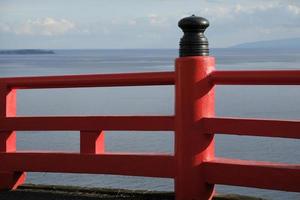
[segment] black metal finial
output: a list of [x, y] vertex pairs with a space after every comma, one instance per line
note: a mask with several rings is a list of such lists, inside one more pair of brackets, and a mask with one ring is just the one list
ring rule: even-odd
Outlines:
[[209, 26], [209, 22], [207, 19], [193, 15], [182, 19], [178, 22], [178, 26], [183, 30], [184, 34], [180, 41], [180, 49], [179, 51], [180, 57], [193, 56], [208, 56], [209, 52], [208, 41], [204, 34], [205, 29]]

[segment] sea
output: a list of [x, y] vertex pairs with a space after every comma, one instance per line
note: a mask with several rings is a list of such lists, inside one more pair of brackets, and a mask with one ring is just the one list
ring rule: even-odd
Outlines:
[[[138, 86], [136, 87], [110, 87], [88, 88], [17, 90], [17, 116], [31, 116], [102, 115], [174, 115], [174, 86]], [[123, 49], [121, 50], [54, 50], [56, 54], [26, 55], [0, 55], [0, 77], [48, 76], [55, 75], [96, 74], [142, 72], [174, 71], [174, 61], [178, 54], [178, 49]], [[300, 86], [216, 86], [216, 116], [281, 119], [300, 120]], [[221, 157], [300, 164], [300, 142], [294, 139], [225, 135], [216, 135], [216, 155]], [[300, 69], [300, 49], [229, 49], [211, 49], [211, 56], [216, 57], [216, 70], [241, 70]], [[53, 173], [28, 173], [26, 183], [80, 186], [165, 191], [174, 191], [174, 183], [172, 179], [137, 177], [108, 175], [69, 174]], [[169, 131], [154, 132], [136, 131], [106, 131], [106, 150], [112, 152], [150, 152], [173, 153], [174, 149], [174, 133]], [[17, 131], [17, 150], [44, 151], [56, 151], [79, 152], [79, 131]], [[260, 197], [277, 200], [288, 199], [295, 200], [300, 199], [300, 194], [296, 193], [240, 187], [217, 185], [217, 193], [233, 193]]]

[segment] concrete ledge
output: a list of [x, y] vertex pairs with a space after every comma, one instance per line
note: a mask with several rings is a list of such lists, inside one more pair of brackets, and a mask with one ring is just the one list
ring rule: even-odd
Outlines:
[[[170, 192], [157, 192], [153, 191], [133, 190], [114, 189], [94, 188], [76, 187], [72, 186], [42, 185], [36, 185], [29, 184], [21, 186], [16, 190], [14, 191], [6, 191], [0, 192], [0, 199], [15, 200], [97, 200], [160, 200], [174, 200], [174, 193]], [[216, 195], [213, 200], [264, 200], [260, 198], [256, 198], [245, 196], [237, 195], [233, 195]]]

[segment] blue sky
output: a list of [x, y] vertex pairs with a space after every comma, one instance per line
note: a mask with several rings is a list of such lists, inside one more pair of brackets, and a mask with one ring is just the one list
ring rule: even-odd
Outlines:
[[225, 1], [217, 0], [206, 1], [202, 0], [25, 0], [0, 0], [0, 49], [28, 48], [67, 49], [79, 48], [96, 49], [119, 48], [177, 48], [179, 39], [182, 34], [176, 23], [183, 17], [195, 14], [207, 18], [211, 24], [206, 33], [211, 47], [227, 47], [239, 43], [265, 40], [300, 37], [300, 1], [278, 0], [246, 0], [229, 0]]

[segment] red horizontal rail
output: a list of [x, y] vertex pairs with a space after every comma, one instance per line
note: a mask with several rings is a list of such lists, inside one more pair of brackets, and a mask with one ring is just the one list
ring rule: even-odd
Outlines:
[[121, 130], [160, 131], [174, 130], [174, 116], [74, 116], [70, 117], [64, 116], [53, 116], [51, 117], [16, 117], [0, 118], [0, 130], [5, 131], [12, 130], [19, 131], [24, 130], [31, 131], [43, 130], [47, 131], [54, 130]]
[[272, 163], [253, 161], [248, 161], [229, 159], [216, 158], [215, 160], [209, 161], [204, 162], [203, 166], [204, 168], [204, 173], [206, 181], [211, 184], [220, 184], [240, 186], [253, 187], [266, 189], [285, 190], [285, 191], [300, 192], [300, 164], [294, 164], [296, 165], [290, 164]]
[[174, 158], [172, 155], [154, 154], [120, 154], [114, 153], [98, 154], [61, 153], [45, 152], [41, 153], [33, 152], [16, 152], [12, 153], [0, 153], [0, 171], [19, 171], [42, 172], [80, 173], [107, 174], [155, 177], [171, 178], [174, 177]]
[[214, 134], [216, 133], [221, 134], [229, 134], [244, 135], [257, 136], [274, 137], [289, 138], [293, 138], [300, 139], [300, 121], [273, 120], [255, 119], [248, 119], [226, 118], [204, 118], [199, 122], [200, 126], [204, 127], [207, 133]]
[[300, 85], [300, 70], [271, 70], [273, 71], [263, 70], [265, 71], [259, 70], [261, 71], [213, 71], [209, 76], [210, 80], [215, 84], [224, 85]]
[[150, 72], [148, 73], [135, 73], [113, 74], [84, 75], [53, 76], [26, 77], [0, 78], [0, 84], [6, 84], [9, 88], [24, 89], [51, 88], [60, 88], [83, 87], [92, 87], [125, 86], [132, 86], [155, 85], [170, 85], [174, 84], [174, 72]]
[[[0, 154], [0, 176], [9, 178], [15, 185], [0, 184], [2, 188], [15, 188], [25, 180], [22, 172], [30, 171], [35, 172], [54, 172], [77, 173], [109, 174], [154, 177], [175, 178], [176, 199], [210, 199], [213, 192], [213, 187], [207, 187], [207, 183], [212, 184], [223, 184], [300, 192], [300, 165], [235, 160], [218, 158], [210, 161], [206, 161], [214, 156], [213, 137], [206, 135], [216, 133], [289, 138], [300, 138], [300, 121], [269, 120], [263, 119], [211, 118], [204, 118], [208, 116], [213, 116], [214, 105], [212, 84], [253, 85], [300, 85], [300, 70], [252, 71], [213, 71], [214, 59], [206, 56], [199, 57], [184, 57], [176, 60], [176, 72], [162, 72], [115, 74], [83, 75], [35, 77], [0, 78], [1, 93], [0, 106], [0, 129], [2, 141], [0, 147], [4, 150]], [[16, 107], [15, 91], [11, 89], [66, 88], [79, 87], [141, 86], [150, 85], [175, 85], [176, 93], [176, 116], [49, 116], [15, 117]], [[175, 148], [176, 160], [173, 155], [153, 154], [133, 154], [105, 153], [104, 144], [104, 134], [103, 130], [171, 131], [175, 129]], [[10, 152], [15, 150], [16, 136], [14, 131], [18, 130], [32, 131], [71, 130], [81, 130], [81, 153], [27, 152]], [[193, 120], [199, 120], [198, 126], [194, 126]], [[22, 179], [16, 180], [16, 175], [22, 175]], [[202, 94], [197, 96], [197, 91]]]

